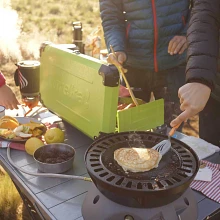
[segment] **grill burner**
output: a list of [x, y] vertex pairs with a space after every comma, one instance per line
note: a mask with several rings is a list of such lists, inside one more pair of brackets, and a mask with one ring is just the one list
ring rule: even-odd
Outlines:
[[139, 208], [154, 207], [165, 205], [172, 202], [181, 196], [189, 186], [196, 174], [199, 168], [199, 164], [198, 159], [194, 151], [185, 144], [175, 139], [172, 139], [172, 148], [167, 154], [163, 156], [159, 164], [158, 168], [142, 173], [125, 172], [117, 163], [114, 159], [114, 151], [119, 148], [126, 147], [144, 147], [151, 148], [157, 143], [167, 138], [165, 135], [157, 134], [150, 132], [141, 132], [124, 132], [105, 136], [95, 141], [86, 152], [85, 159], [88, 172], [93, 181], [102, 194], [114, 202], [127, 206]]

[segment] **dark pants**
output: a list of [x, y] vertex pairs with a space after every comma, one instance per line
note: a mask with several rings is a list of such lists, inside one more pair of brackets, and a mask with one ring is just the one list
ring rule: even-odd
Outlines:
[[210, 97], [209, 101], [208, 101], [206, 106], [202, 112], [200, 112], [199, 117], [199, 131], [200, 137], [208, 142], [218, 146], [220, 146], [220, 102], [211, 97]]
[[[162, 98], [165, 100], [165, 124], [169, 125], [172, 119], [174, 119], [180, 112], [179, 106], [180, 107], [178, 95], [178, 91], [180, 87], [184, 85], [185, 81], [185, 64], [183, 64], [174, 68], [162, 71], [157, 72], [148, 71], [141, 69], [132, 68], [127, 66], [128, 71], [126, 74], [127, 79], [131, 87], [133, 87], [133, 90], [135, 97], [139, 98], [147, 102], [149, 102], [151, 95], [152, 91], [156, 100]], [[125, 84], [123, 81], [122, 83], [124, 86]]]

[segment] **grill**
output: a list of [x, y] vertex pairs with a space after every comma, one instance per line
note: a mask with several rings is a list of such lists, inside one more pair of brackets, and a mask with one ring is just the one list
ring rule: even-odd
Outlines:
[[126, 147], [144, 147], [151, 148], [157, 143], [167, 138], [167, 136], [150, 132], [125, 132], [109, 135], [98, 139], [90, 146], [85, 155], [85, 159], [88, 172], [97, 188], [107, 197], [113, 201], [126, 206], [135, 207], [155, 207], [167, 204], [175, 200], [181, 196], [189, 186], [199, 168], [199, 162], [197, 157], [193, 150], [185, 144], [175, 139], [172, 139], [172, 148], [167, 154], [163, 156], [159, 164], [158, 168], [142, 173], [125, 172], [117, 163], [114, 159], [114, 151], [119, 148]]

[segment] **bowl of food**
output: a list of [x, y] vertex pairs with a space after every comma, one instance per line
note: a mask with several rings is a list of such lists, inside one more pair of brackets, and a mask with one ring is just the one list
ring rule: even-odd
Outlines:
[[75, 151], [73, 147], [67, 144], [59, 143], [56, 143], [52, 144], [48, 144], [43, 146], [39, 148], [35, 151], [33, 156], [37, 164], [39, 171], [46, 173], [63, 173], [67, 171], [73, 167], [73, 163], [75, 155]]

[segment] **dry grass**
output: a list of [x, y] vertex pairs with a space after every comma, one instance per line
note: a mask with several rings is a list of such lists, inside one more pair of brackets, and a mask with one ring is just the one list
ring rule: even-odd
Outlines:
[[[16, 11], [22, 23], [21, 28], [21, 34], [17, 39], [22, 55], [22, 60], [33, 59], [39, 59], [39, 52], [40, 44], [44, 41], [50, 41], [54, 43], [63, 43], [65, 44], [73, 42], [72, 22], [81, 21], [83, 26], [83, 41], [97, 26], [101, 26], [101, 21], [99, 15], [99, 1], [97, 0], [57, 0], [40, 0], [36, 1], [28, 0], [11, 0], [11, 8]], [[17, 58], [6, 57], [2, 54], [0, 48], [0, 69], [4, 74], [6, 76], [7, 82], [15, 92], [18, 97], [20, 97], [19, 90], [15, 86], [13, 78], [13, 74], [16, 68], [15, 63], [17, 63]], [[7, 1], [9, 0], [2, 0]]]
[[23, 22], [22, 31], [28, 33], [32, 33], [34, 29], [38, 33], [46, 40], [50, 40], [55, 41], [58, 43], [72, 43], [72, 22], [76, 21], [80, 21], [83, 23], [84, 31], [84, 36], [91, 32], [93, 28], [100, 24], [98, 0], [64, 0], [66, 1], [58, 0], [46, 0], [42, 1], [22, 0], [11, 0], [13, 9], [16, 9], [19, 15]]
[[20, 209], [22, 205], [22, 201], [15, 187], [10, 178], [7, 174], [3, 174], [3, 175], [0, 173], [0, 217], [1, 220], [18, 220], [22, 219], [22, 214], [20, 210], [18, 209]]

